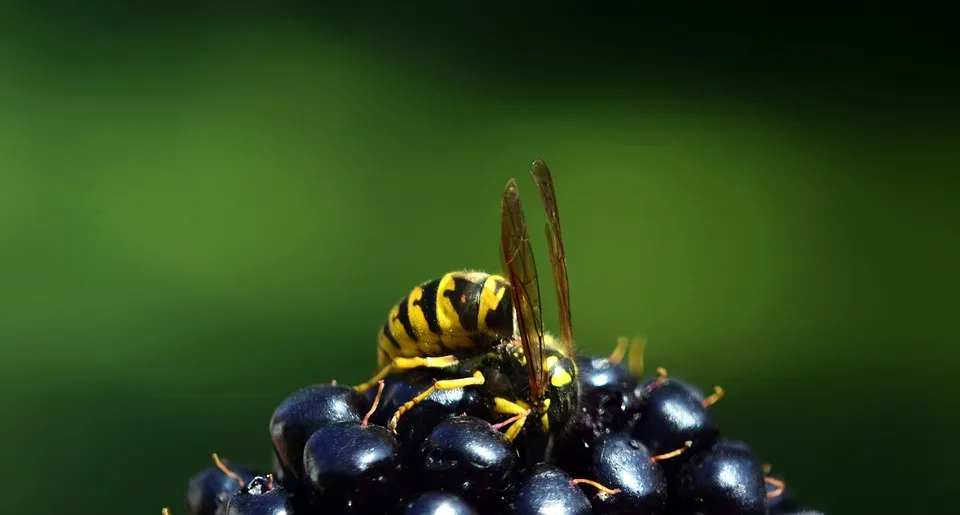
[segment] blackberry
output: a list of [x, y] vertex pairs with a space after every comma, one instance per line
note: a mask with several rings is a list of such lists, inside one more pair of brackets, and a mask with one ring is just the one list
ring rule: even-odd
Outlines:
[[367, 410], [368, 403], [363, 395], [348, 386], [326, 384], [306, 387], [292, 394], [277, 407], [270, 421], [270, 432], [276, 453], [282, 466], [298, 480], [303, 477], [303, 449], [308, 439], [318, 429], [339, 422], [359, 422]]
[[707, 396], [692, 385], [668, 376], [661, 368], [652, 380], [638, 381], [639, 354], [632, 353], [624, 365], [627, 343], [623, 338], [610, 358], [577, 357], [579, 394], [577, 413], [545, 462], [526, 463], [521, 457], [530, 452], [526, 439], [508, 440], [503, 431], [521, 415], [493, 424], [498, 419], [477, 388], [439, 390], [409, 410], [392, 433], [385, 425], [399, 407], [430, 387], [435, 380], [449, 378], [449, 372], [425, 369], [390, 375], [376, 389], [364, 394], [336, 384], [311, 386], [293, 393], [277, 407], [269, 424], [273, 443], [271, 476], [233, 466], [214, 456], [214, 465], [191, 477], [185, 501], [188, 515], [395, 515], [566, 514], [575, 515], [637, 513], [667, 515], [720, 514], [823, 515], [803, 507], [781, 477], [769, 474], [748, 443], [722, 436], [707, 409], [723, 395], [720, 389]]
[[493, 425], [479, 418], [468, 416], [453, 416], [439, 423], [422, 442], [416, 462], [420, 467], [417, 476], [421, 481], [421, 487], [428, 490], [439, 489], [459, 495], [469, 502], [485, 505], [501, 501], [514, 480], [519, 459], [516, 449]]
[[451, 493], [440, 491], [428, 491], [417, 495], [399, 504], [394, 513], [398, 515], [478, 515], [476, 509], [461, 498]]
[[[397, 437], [383, 426], [369, 424], [369, 419], [375, 410], [379, 399], [375, 399], [369, 413], [360, 422], [348, 421], [327, 425], [314, 432], [305, 445], [303, 457], [304, 483], [310, 488], [312, 500], [316, 506], [346, 514], [363, 514], [381, 511], [389, 505], [390, 499], [399, 498], [404, 492], [402, 472], [404, 468], [405, 455]], [[384, 385], [382, 381], [378, 392], [382, 392]]]

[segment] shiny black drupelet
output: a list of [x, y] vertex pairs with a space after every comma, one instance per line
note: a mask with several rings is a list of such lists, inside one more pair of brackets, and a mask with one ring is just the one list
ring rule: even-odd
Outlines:
[[507, 508], [505, 512], [516, 515], [537, 515], [541, 514], [560, 515], [588, 515], [592, 513], [590, 501], [583, 491], [572, 483], [572, 479], [568, 474], [558, 467], [545, 464], [540, 464], [533, 467], [517, 484]]
[[[692, 450], [696, 451], [709, 448], [716, 440], [719, 434], [719, 429], [709, 411], [709, 400], [696, 388], [678, 379], [661, 377], [645, 383], [637, 388], [637, 396], [641, 402], [640, 415], [631, 432], [632, 436], [642, 442], [654, 455], [670, 452], [685, 446], [688, 441], [692, 443]], [[679, 464], [683, 460], [674, 461], [663, 464], [668, 468]], [[687, 453], [686, 458], [693, 454]]]
[[293, 495], [277, 484], [269, 477], [258, 476], [253, 479], [243, 488], [234, 494], [218, 508], [216, 515], [288, 515], [295, 512]]
[[762, 464], [745, 443], [736, 441], [720, 440], [711, 448], [693, 456], [681, 467], [676, 476], [678, 483], [676, 505], [693, 513], [708, 513], [720, 515], [764, 515], [766, 511], [766, 489]]
[[[211, 466], [192, 477], [188, 483], [186, 502], [187, 512], [191, 515], [213, 515], [221, 504], [236, 492], [260, 474], [243, 468], [232, 468], [232, 472], [241, 478], [241, 482], [229, 476], [222, 470], [215, 466]], [[229, 466], [229, 461], [223, 460], [224, 465]]]
[[483, 507], [501, 502], [516, 478], [518, 462], [517, 451], [501, 432], [482, 419], [468, 416], [455, 416], [447, 419], [437, 425], [420, 445], [414, 464], [417, 468], [415, 476], [423, 490], [442, 490], [459, 495], [467, 501]]
[[406, 478], [402, 475], [406, 458], [397, 437], [384, 427], [360, 422], [342, 422], [317, 429], [306, 443], [303, 455], [304, 484], [308, 487], [311, 503], [320, 510], [335, 513], [362, 515], [382, 511], [406, 492]]
[[270, 432], [277, 457], [285, 470], [284, 475], [290, 475], [298, 479], [303, 477], [303, 458], [304, 446], [313, 433], [322, 427], [341, 422], [360, 422], [369, 407], [369, 403], [364, 396], [348, 386], [324, 384], [305, 387], [292, 394], [277, 407], [270, 421]]
[[395, 515], [478, 515], [476, 509], [460, 497], [450, 493], [441, 491], [427, 491], [413, 496], [400, 502], [390, 514]]
[[611, 495], [596, 495], [592, 501], [594, 512], [600, 514], [642, 513], [651, 515], [666, 513], [668, 489], [667, 479], [663, 469], [658, 462], [654, 461], [654, 455], [641, 443], [625, 434], [608, 434], [598, 438], [588, 466], [589, 478], [611, 489], [619, 489], [618, 493]]

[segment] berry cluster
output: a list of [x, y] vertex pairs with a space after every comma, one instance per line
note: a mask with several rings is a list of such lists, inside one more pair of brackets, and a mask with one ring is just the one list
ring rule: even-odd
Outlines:
[[770, 475], [746, 443], [721, 437], [709, 410], [724, 394], [719, 387], [709, 396], [659, 369], [656, 377], [642, 382], [621, 363], [623, 352], [608, 358], [577, 357], [581, 393], [579, 414], [553, 446], [551, 463], [527, 463], [522, 451], [505, 437], [502, 430], [511, 420], [494, 424], [490, 403], [470, 387], [435, 392], [405, 414], [394, 432], [385, 426], [396, 409], [428, 388], [437, 376], [421, 369], [390, 377], [365, 394], [337, 383], [306, 387], [290, 395], [275, 411], [269, 425], [274, 446], [273, 472], [266, 474], [233, 466], [214, 455], [214, 464], [190, 480], [185, 504], [189, 515], [394, 514], [398, 515], [513, 514], [727, 514], [812, 515], [820, 512], [801, 509], [781, 479]]

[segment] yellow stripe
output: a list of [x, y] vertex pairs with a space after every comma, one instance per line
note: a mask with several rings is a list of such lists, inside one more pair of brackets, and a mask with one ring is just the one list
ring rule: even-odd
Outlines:
[[393, 307], [389, 315], [389, 321], [390, 333], [400, 345], [399, 354], [406, 357], [412, 357], [421, 355], [418, 345], [412, 340], [408, 336], [402, 324], [397, 317], [399, 312], [399, 305]]
[[445, 296], [444, 292], [453, 290], [455, 273], [448, 273], [441, 278], [438, 285], [436, 302], [437, 316], [438, 324], [443, 334], [442, 339], [443, 346], [451, 350], [454, 350], [462, 346], [456, 335], [460, 334], [464, 332], [459, 323], [459, 318], [450, 299]]
[[503, 279], [491, 275], [486, 278], [482, 287], [477, 326], [479, 332], [486, 333], [488, 330], [486, 323], [486, 318], [489, 312], [496, 309], [502, 300], [507, 288], [501, 288], [499, 292], [495, 293], [496, 286], [496, 282]]
[[433, 356], [446, 354], [445, 350], [440, 344], [440, 339], [430, 331], [429, 326], [422, 310], [414, 302], [421, 300], [423, 295], [423, 289], [418, 286], [412, 291], [408, 297], [408, 302], [407, 311], [410, 322], [419, 342], [418, 351], [418, 355], [422, 355]]

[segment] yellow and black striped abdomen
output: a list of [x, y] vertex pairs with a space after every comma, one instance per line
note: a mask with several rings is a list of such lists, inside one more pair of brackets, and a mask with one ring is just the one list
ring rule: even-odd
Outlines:
[[379, 338], [378, 361], [382, 367], [395, 357], [442, 356], [473, 349], [484, 350], [513, 335], [513, 305], [507, 281], [503, 277], [477, 272], [452, 272], [417, 286], [392, 309], [380, 332]]

